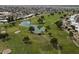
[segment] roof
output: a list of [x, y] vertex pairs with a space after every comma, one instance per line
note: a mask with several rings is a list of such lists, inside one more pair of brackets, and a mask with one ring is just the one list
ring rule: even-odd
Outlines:
[[0, 22], [7, 22], [9, 20], [0, 20]]
[[13, 13], [9, 12], [0, 12], [0, 15], [11, 15]]

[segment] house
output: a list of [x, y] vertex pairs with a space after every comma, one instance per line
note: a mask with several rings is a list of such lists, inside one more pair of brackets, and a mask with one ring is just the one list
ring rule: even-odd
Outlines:
[[13, 16], [13, 13], [9, 12], [0, 12], [0, 23], [4, 23], [8, 22], [8, 17]]

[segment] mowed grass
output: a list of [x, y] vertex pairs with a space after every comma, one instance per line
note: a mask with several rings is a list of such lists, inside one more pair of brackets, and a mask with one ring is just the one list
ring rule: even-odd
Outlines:
[[[44, 35], [40, 35], [32, 34], [28, 31], [28, 28], [19, 26], [17, 23], [15, 26], [9, 27], [7, 28], [7, 32], [8, 32], [10, 36], [10, 40], [9, 40], [5, 42], [0, 41], [0, 52], [5, 49], [8, 48], [12, 49], [12, 53], [17, 54], [25, 53], [24, 54], [26, 53], [29, 54], [33, 53], [31, 54], [39, 54], [37, 53], [45, 54], [43, 53], [49, 54], [47, 53], [52, 54], [57, 54], [58, 52], [58, 50], [55, 50], [50, 43], [50, 39], [48, 35], [47, 34], [46, 32]], [[57, 38], [61, 46], [62, 45], [63, 46], [63, 50], [61, 50], [61, 53], [79, 53], [79, 48], [78, 48], [74, 45], [72, 41], [69, 37], [68, 33], [66, 33], [66, 32], [61, 30], [56, 26], [55, 22], [59, 20], [60, 16], [64, 15], [62, 13], [61, 15], [57, 14], [48, 16], [48, 14], [43, 14], [45, 18], [46, 22], [44, 26], [50, 25], [51, 27], [51, 29], [47, 31], [50, 32], [51, 32], [54, 37]], [[32, 42], [32, 44], [24, 44], [24, 42], [22, 41], [25, 36], [29, 36], [29, 37]], [[37, 24], [37, 20], [39, 19], [39, 16], [35, 16], [37, 17], [32, 17], [31, 20], [33, 24]], [[21, 32], [17, 34], [13, 33], [18, 30], [22, 31]]]

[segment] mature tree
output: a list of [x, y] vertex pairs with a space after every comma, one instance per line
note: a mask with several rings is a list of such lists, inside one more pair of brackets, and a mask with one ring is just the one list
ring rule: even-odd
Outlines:
[[7, 19], [9, 23], [10, 22], [14, 21], [14, 17], [13, 16], [9, 16]]
[[70, 19], [68, 18], [67, 16], [66, 20]]
[[61, 16], [60, 19], [63, 19], [65, 17]]
[[49, 33], [48, 34], [51, 38], [52, 36], [53, 38], [52, 33]]
[[63, 50], [63, 46], [61, 45], [59, 45], [59, 49], [62, 50]]
[[1, 39], [5, 38], [9, 36], [8, 33], [0, 33], [0, 39]]
[[66, 14], [62, 15], [65, 17], [68, 15]]
[[58, 28], [62, 29], [61, 25], [62, 27], [62, 21], [60, 20], [55, 23], [58, 27]]
[[46, 27], [47, 29], [51, 29], [51, 28], [48, 24]]
[[48, 29], [45, 29], [45, 32], [48, 32]]
[[32, 43], [31, 42], [29, 37], [27, 36], [23, 38], [23, 42], [26, 44], [30, 43], [28, 44]]
[[15, 26], [16, 24], [16, 22], [13, 22], [12, 25]]
[[23, 41], [29, 41], [31, 39], [27, 36], [23, 38]]
[[54, 15], [54, 13], [50, 13], [50, 15]]
[[58, 43], [58, 42], [57, 38], [52, 38], [50, 41], [50, 42], [56, 50], [57, 48], [58, 50], [58, 45], [57, 47]]
[[61, 14], [63, 12], [58, 12], [58, 14]]
[[69, 33], [70, 38], [71, 37], [73, 36], [73, 32], [71, 30]]
[[0, 40], [1, 38], [4, 43], [6, 41], [9, 40], [9, 34], [7, 33], [0, 33]]
[[40, 14], [36, 13], [35, 16], [39, 15]]
[[35, 30], [33, 26], [31, 26], [30, 28], [29, 26], [29, 30], [32, 34], [34, 30]]
[[75, 30], [75, 26], [73, 25], [71, 25], [72, 29]]
[[68, 28], [68, 32], [69, 31], [72, 29]]
[[44, 16], [41, 16], [42, 19], [44, 19]]
[[44, 24], [45, 23], [45, 19], [44, 16], [42, 16], [37, 20], [39, 24]]
[[37, 20], [39, 24], [43, 24], [43, 19], [40, 18]]

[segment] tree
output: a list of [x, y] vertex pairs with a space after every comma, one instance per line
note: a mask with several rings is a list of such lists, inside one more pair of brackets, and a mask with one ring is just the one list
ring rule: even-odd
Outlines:
[[6, 41], [9, 40], [9, 34], [7, 33], [0, 33], [0, 40], [1, 38], [4, 43]]
[[44, 16], [41, 16], [42, 19], [44, 19]]
[[3, 39], [9, 36], [8, 33], [0, 33], [0, 39]]
[[47, 29], [51, 29], [51, 28], [48, 24], [46, 27]]
[[61, 45], [59, 45], [59, 49], [62, 50], [63, 50], [63, 46]]
[[55, 49], [58, 49], [58, 45], [57, 47], [58, 44], [58, 42], [57, 38], [52, 38], [50, 41], [50, 42]]
[[73, 25], [71, 25], [72, 29], [75, 30], [75, 26]]
[[70, 31], [69, 34], [70, 38], [71, 37], [73, 36], [73, 32]]
[[67, 16], [66, 20], [70, 19], [68, 18]]
[[33, 26], [31, 26], [30, 28], [29, 26], [29, 30], [32, 34], [34, 30], [35, 30]]
[[14, 21], [14, 17], [13, 16], [9, 16], [7, 19], [9, 23], [10, 22]]
[[48, 32], [48, 29], [45, 29], [45, 32]]
[[65, 17], [61, 16], [60, 19], [63, 19]]
[[39, 24], [43, 24], [43, 19], [40, 18], [37, 20]]
[[50, 13], [50, 15], [54, 15], [54, 13]]
[[23, 38], [23, 42], [26, 44], [31, 44], [30, 38], [27, 36]]
[[63, 12], [58, 12], [58, 14], [61, 14]]
[[39, 15], [40, 14], [36, 13], [35, 16]]
[[23, 41], [29, 41], [30, 40], [28, 36], [27, 36], [23, 38]]
[[62, 15], [65, 17], [68, 15], [66, 14]]
[[62, 21], [60, 20], [55, 23], [58, 27], [58, 28], [62, 29], [61, 25], [62, 27]]
[[37, 20], [39, 24], [44, 24], [45, 23], [45, 19], [44, 16], [42, 16]]
[[52, 37], [52, 33], [48, 33], [49, 36]]
[[68, 28], [68, 32], [69, 31], [72, 29]]

